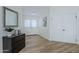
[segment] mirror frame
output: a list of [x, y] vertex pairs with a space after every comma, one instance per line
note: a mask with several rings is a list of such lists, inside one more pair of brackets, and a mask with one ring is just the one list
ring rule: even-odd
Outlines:
[[[3, 7], [3, 15], [4, 23], [4, 27], [18, 27], [18, 16], [18, 12], [15, 11], [6, 7]], [[16, 14], [17, 16], [16, 15], [17, 19], [16, 22], [17, 20], [16, 24], [17, 23], [16, 25], [6, 25], [6, 10], [7, 10]]]

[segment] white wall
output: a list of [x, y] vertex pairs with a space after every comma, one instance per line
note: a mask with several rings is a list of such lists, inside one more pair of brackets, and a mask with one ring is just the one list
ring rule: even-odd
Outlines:
[[[39, 21], [39, 34], [45, 38], [49, 40], [49, 19], [50, 21], [49, 14], [49, 7], [47, 7], [43, 9], [43, 15], [42, 15], [40, 20]], [[46, 17], [47, 17], [47, 27], [44, 27], [43, 24], [43, 18]]]
[[2, 33], [3, 35], [2, 30], [2, 25], [3, 27], [2, 22], [2, 7], [0, 7], [0, 52], [2, 52]]
[[[45, 6], [25, 6], [27, 7], [23, 7], [23, 17], [27, 17], [25, 18], [29, 19], [28, 16], [34, 19], [33, 17], [37, 17], [35, 18], [37, 19], [39, 23], [38, 22], [39, 25], [37, 29], [36, 30], [37, 34], [41, 35], [42, 36], [47, 39], [49, 39], [49, 7]], [[47, 27], [43, 27], [43, 17], [47, 17], [48, 18], [47, 23], [48, 21]], [[23, 30], [26, 34], [28, 31], [27, 29], [24, 30], [23, 28]], [[33, 16], [33, 14], [34, 14], [34, 15]], [[24, 16], [25, 15], [27, 16]], [[25, 30], [26, 30], [26, 31], [25, 32]], [[35, 31], [34, 30], [34, 32], [35, 32]]]
[[[4, 29], [3, 24], [3, 17], [2, 19], [3, 15], [2, 17], [3, 13], [3, 7], [0, 6], [0, 15], [1, 13], [0, 18], [0, 52], [4, 51], [1, 49], [3, 49], [2, 36], [6, 35], [6, 33], [2, 30]], [[18, 22], [19, 20], [18, 24], [19, 24], [18, 28], [21, 29], [22, 25], [21, 27], [22, 22], [21, 24], [22, 18], [22, 14], [21, 7], [13, 6], [6, 6], [6, 7], [16, 11], [20, 14], [17, 15], [19, 15]]]

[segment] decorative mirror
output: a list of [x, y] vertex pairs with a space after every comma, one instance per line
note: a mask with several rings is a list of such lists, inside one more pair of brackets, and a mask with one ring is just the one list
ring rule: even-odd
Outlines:
[[4, 20], [4, 27], [18, 27], [18, 12], [14, 11], [14, 10], [4, 7], [3, 6], [4, 10], [4, 16], [3, 14], [4, 18], [3, 16]]

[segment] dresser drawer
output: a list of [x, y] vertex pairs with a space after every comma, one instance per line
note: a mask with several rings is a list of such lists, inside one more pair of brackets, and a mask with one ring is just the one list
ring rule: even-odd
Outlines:
[[25, 40], [23, 39], [19, 41], [14, 44], [15, 43], [12, 43], [12, 47], [15, 48], [18, 46], [23, 45], [21, 44], [25, 44]]
[[25, 44], [22, 44], [12, 49], [13, 54], [14, 53], [18, 53], [21, 49], [25, 47]]
[[16, 37], [12, 38], [12, 43], [15, 43], [24, 39], [25, 39], [25, 35], [20, 35], [18, 38], [18, 36], [15, 38]]

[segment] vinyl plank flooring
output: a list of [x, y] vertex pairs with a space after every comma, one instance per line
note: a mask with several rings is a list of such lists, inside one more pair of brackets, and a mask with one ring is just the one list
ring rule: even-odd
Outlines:
[[20, 53], [79, 53], [79, 45], [70, 43], [66, 43], [54, 41], [51, 42], [46, 39], [45, 39], [42, 37], [38, 35], [33, 35], [35, 36], [27, 36], [26, 39], [26, 47], [19, 52]]

